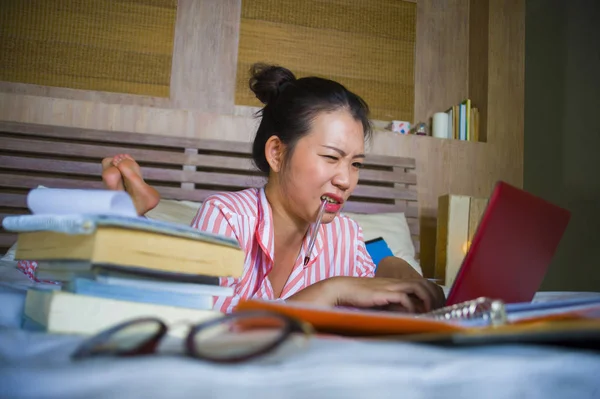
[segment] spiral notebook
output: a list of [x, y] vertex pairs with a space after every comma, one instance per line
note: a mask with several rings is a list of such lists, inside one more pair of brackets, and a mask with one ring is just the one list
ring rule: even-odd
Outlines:
[[501, 326], [506, 327], [543, 322], [551, 322], [582, 319], [600, 319], [600, 298], [587, 298], [538, 303], [520, 303], [506, 304], [500, 300], [482, 297], [473, 300], [439, 309], [428, 313], [417, 315], [396, 312], [343, 308], [322, 307], [305, 304], [278, 302], [259, 300], [247, 300], [239, 303], [234, 311], [263, 310], [276, 312], [311, 323], [317, 331], [345, 335], [367, 336], [428, 333], [455, 333]]

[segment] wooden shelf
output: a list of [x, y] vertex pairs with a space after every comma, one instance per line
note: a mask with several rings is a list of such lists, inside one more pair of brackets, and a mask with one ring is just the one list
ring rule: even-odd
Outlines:
[[[474, 142], [418, 136], [395, 138], [396, 153], [415, 157], [417, 161], [421, 230], [421, 264], [425, 275], [432, 276], [434, 264], [438, 197], [450, 193], [484, 198], [489, 196], [496, 180], [503, 180], [517, 186], [522, 186], [523, 178], [524, 100], [525, 24], [525, 0], [501, 1], [479, 0], [418, 0], [417, 5], [417, 36], [415, 60], [415, 101], [413, 122], [428, 122], [435, 112], [441, 112], [468, 98], [480, 113], [480, 141]], [[380, 141], [392, 140], [380, 134]]]

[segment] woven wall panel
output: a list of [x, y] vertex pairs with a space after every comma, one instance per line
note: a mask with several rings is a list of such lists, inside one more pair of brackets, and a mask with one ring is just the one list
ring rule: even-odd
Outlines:
[[414, 62], [416, 23], [416, 4], [399, 0], [280, 0], [276, 2], [265, 0], [242, 0], [242, 16], [240, 34], [236, 91], [236, 105], [260, 105], [248, 88], [248, 70], [253, 62], [266, 62], [278, 64], [290, 69], [299, 77], [310, 75], [321, 76], [336, 80], [363, 97], [371, 107], [373, 118], [387, 120], [398, 119], [411, 121], [413, 116], [414, 96]]
[[0, 15], [0, 80], [5, 81], [90, 90], [106, 91], [162, 97], [169, 97], [169, 90], [177, 0], [2, 0], [2, 11]]

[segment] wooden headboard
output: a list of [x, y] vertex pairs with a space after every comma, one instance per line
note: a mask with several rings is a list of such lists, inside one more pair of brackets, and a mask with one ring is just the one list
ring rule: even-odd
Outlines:
[[[162, 198], [197, 201], [202, 201], [209, 195], [217, 191], [229, 191], [262, 186], [265, 181], [251, 161], [251, 143], [162, 136], [146, 134], [117, 132], [9, 122], [0, 122], [0, 218], [10, 214], [29, 214], [26, 204], [27, 191], [40, 185], [56, 188], [102, 188], [100, 159], [120, 153], [129, 153], [141, 164], [143, 177], [160, 192]], [[417, 253], [419, 252], [419, 230], [415, 165], [415, 159], [368, 155], [357, 187], [344, 208], [348, 212], [364, 213], [405, 212]], [[2, 230], [0, 234], [0, 249], [4, 254], [16, 239], [15, 235]]]

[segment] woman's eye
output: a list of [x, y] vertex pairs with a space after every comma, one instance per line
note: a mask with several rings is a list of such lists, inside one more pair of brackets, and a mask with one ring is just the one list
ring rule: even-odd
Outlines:
[[329, 155], [323, 155], [323, 157], [329, 159], [337, 161], [338, 159], [337, 157]]
[[352, 164], [354, 167], [359, 169], [363, 168], [364, 164], [359, 162], [356, 162]]

